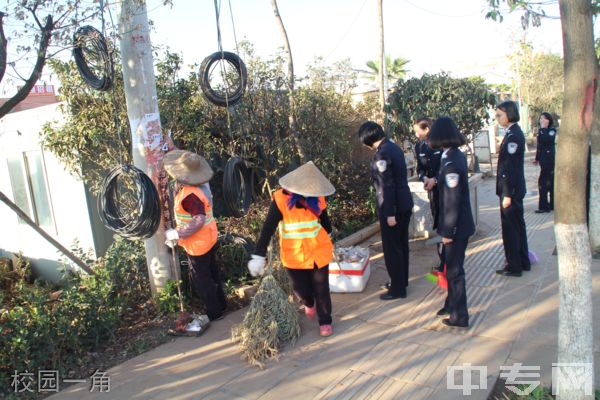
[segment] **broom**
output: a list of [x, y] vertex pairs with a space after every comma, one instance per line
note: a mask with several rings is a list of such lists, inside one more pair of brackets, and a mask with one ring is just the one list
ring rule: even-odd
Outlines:
[[269, 251], [266, 272], [252, 301], [242, 323], [232, 328], [232, 341], [237, 342], [242, 353], [242, 358], [246, 360], [251, 364], [263, 369], [268, 358], [276, 358], [282, 345], [288, 342], [294, 343], [300, 335], [300, 328], [297, 311], [287, 295], [281, 287], [274, 274], [272, 245]]

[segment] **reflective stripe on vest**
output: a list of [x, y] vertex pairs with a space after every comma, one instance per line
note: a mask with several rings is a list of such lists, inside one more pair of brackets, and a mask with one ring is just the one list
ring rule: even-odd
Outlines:
[[[332, 258], [333, 248], [331, 240], [315, 215], [307, 209], [295, 207], [291, 209], [287, 206], [290, 195], [279, 189], [273, 195], [273, 199], [282, 215], [282, 219], [279, 223], [280, 249], [280, 255], [282, 263], [285, 267], [293, 269], [313, 269], [315, 265], [320, 268], [328, 265]], [[322, 211], [326, 208], [325, 198], [319, 197], [319, 205]]]
[[313, 238], [317, 236], [319, 231], [322, 227], [316, 218], [315, 220], [306, 222], [292, 223], [286, 223], [283, 221], [280, 222], [280, 233], [282, 238], [296, 239], [309, 238]]

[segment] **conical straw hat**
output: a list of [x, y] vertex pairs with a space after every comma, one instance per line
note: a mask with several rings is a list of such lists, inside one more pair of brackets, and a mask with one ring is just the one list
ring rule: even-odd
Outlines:
[[291, 192], [307, 197], [315, 197], [332, 195], [335, 191], [335, 189], [331, 183], [321, 172], [311, 160], [305, 164], [285, 175], [278, 180], [281, 187]]
[[213, 171], [207, 161], [201, 156], [195, 153], [183, 150], [173, 150], [167, 153], [166, 153], [163, 160], [165, 169], [169, 175], [179, 182], [188, 185], [196, 186], [209, 181], [213, 175]]

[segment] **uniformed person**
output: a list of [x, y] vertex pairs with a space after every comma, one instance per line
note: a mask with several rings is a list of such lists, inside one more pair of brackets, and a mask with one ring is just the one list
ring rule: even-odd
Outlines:
[[[419, 141], [415, 145], [415, 155], [417, 162], [417, 174], [420, 181], [424, 183], [424, 188], [427, 192], [433, 221], [432, 228], [434, 231], [437, 227], [438, 221], [438, 192], [435, 188], [440, 165], [440, 161], [442, 150], [437, 148], [431, 147], [428, 143], [428, 135], [432, 122], [429, 118], [422, 117], [417, 119], [413, 127], [416, 135]], [[438, 271], [444, 271], [443, 245], [439, 242], [438, 247], [438, 253], [440, 260]]]
[[546, 213], [552, 211], [554, 207], [554, 175], [556, 130], [553, 125], [553, 119], [550, 113], [544, 112], [540, 115], [539, 124], [539, 129], [537, 137], [537, 148], [534, 163], [540, 166], [540, 173], [538, 181], [539, 195], [539, 199], [538, 208], [535, 213]]
[[390, 278], [390, 286], [387, 292], [379, 297], [383, 300], [389, 300], [407, 297], [409, 270], [408, 228], [412, 212], [413, 204], [412, 196], [407, 181], [407, 170], [403, 152], [396, 144], [387, 139], [382, 127], [375, 122], [367, 121], [359, 128], [358, 135], [360, 140], [363, 144], [376, 151], [371, 166], [371, 173], [376, 194], [377, 208], [381, 231], [385, 264]]
[[471, 210], [468, 180], [468, 170], [466, 157], [458, 148], [466, 143], [464, 136], [460, 133], [452, 119], [448, 117], [441, 117], [433, 123], [429, 136], [429, 140], [432, 145], [443, 149], [438, 177], [437, 189], [439, 197], [439, 219], [436, 233], [442, 237], [446, 266], [446, 276], [448, 284], [448, 294], [443, 308], [438, 311], [437, 316], [449, 316], [442, 321], [448, 326], [461, 327], [468, 327], [469, 319], [467, 304], [464, 262], [468, 239], [476, 231]]
[[523, 199], [526, 193], [526, 189], [524, 173], [524, 163], [525, 141], [524, 135], [517, 122], [520, 118], [517, 106], [513, 101], [506, 101], [497, 106], [496, 113], [497, 122], [505, 129], [505, 135], [500, 147], [497, 168], [497, 175], [496, 192], [499, 197], [500, 203], [502, 234], [506, 263], [504, 268], [496, 271], [498, 274], [517, 277], [522, 275], [522, 271], [529, 271], [531, 267], [528, 255], [527, 237], [524, 216]]

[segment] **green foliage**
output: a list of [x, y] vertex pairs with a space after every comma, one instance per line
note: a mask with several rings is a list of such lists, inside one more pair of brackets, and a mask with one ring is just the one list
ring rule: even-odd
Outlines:
[[117, 239], [104, 258], [97, 261], [93, 267], [98, 276], [81, 276], [72, 274], [67, 276], [60, 291], [43, 283], [28, 284], [21, 279], [10, 293], [2, 290], [0, 309], [0, 382], [0, 393], [10, 389], [11, 375], [16, 371], [58, 370], [62, 375], [67, 371], [85, 364], [88, 351], [95, 349], [102, 343], [115, 338], [115, 332], [122, 322], [122, 313], [126, 308], [147, 300], [150, 294], [142, 244]]
[[174, 280], [168, 280], [163, 290], [158, 293], [156, 297], [156, 301], [160, 313], [166, 315], [174, 313], [179, 310], [179, 299], [177, 289], [177, 282]]
[[460, 131], [466, 135], [474, 134], [484, 127], [489, 118], [488, 110], [496, 105], [496, 97], [480, 77], [460, 78], [452, 78], [446, 73], [432, 75], [425, 74], [421, 77], [398, 82], [393, 92], [389, 97], [389, 104], [386, 109], [389, 129], [401, 138], [413, 140], [412, 126], [416, 118], [425, 116], [432, 118], [443, 116], [449, 116], [455, 121]]
[[[410, 61], [406, 59], [402, 58], [396, 58], [392, 60], [390, 55], [386, 53], [385, 59], [385, 63], [386, 69], [387, 79], [392, 82], [403, 79], [408, 71], [405, 67]], [[366, 64], [370, 71], [365, 71], [368, 77], [372, 80], [376, 80], [379, 75], [380, 71], [380, 65], [381, 63], [378, 59], [377, 61], [369, 60]]]
[[563, 101], [564, 69], [563, 57], [550, 53], [538, 53], [534, 52], [532, 46], [524, 43], [518, 53], [513, 56], [513, 64], [519, 63], [519, 73], [521, 92], [523, 99], [531, 108], [534, 114], [538, 116], [542, 112], [546, 111], [557, 115], [561, 114]]

